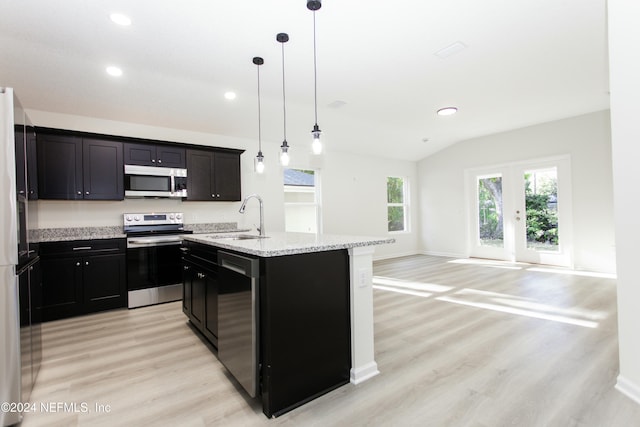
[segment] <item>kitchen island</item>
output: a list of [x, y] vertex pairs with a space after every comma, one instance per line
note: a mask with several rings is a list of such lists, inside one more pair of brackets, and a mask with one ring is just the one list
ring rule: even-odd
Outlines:
[[[372, 257], [375, 245], [393, 243], [392, 238], [291, 233], [271, 233], [266, 237], [241, 235], [197, 234], [184, 236], [185, 284], [184, 310], [190, 320], [218, 350], [218, 357], [250, 395], [261, 397], [265, 416], [277, 416], [348, 382], [358, 384], [379, 373], [374, 358], [373, 332]], [[251, 342], [250, 329], [255, 331]]]

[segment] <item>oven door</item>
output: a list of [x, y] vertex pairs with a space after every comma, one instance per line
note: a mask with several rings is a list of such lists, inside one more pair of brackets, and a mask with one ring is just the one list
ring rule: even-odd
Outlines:
[[181, 239], [173, 237], [161, 238], [151, 238], [151, 242], [145, 242], [145, 238], [129, 238], [127, 250], [127, 271], [129, 308], [138, 307], [165, 302], [182, 300], [182, 294]]

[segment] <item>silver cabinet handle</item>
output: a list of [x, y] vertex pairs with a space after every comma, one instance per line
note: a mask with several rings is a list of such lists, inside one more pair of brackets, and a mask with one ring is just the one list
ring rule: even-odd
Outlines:
[[80, 262], [78, 262], [77, 261], [76, 266], [80, 266]]
[[190, 269], [190, 267], [189, 266], [185, 266], [182, 268], [186, 271]]
[[89, 263], [88, 260], [87, 262], [86, 260], [85, 265], [87, 265], [88, 267]]
[[86, 250], [90, 250], [93, 248], [90, 246], [84, 246], [80, 247], [76, 247], [72, 248], [73, 251]]
[[86, 191], [85, 194], [88, 195], [90, 194], [89, 191]]
[[83, 193], [81, 191], [77, 191], [77, 195], [81, 195]]

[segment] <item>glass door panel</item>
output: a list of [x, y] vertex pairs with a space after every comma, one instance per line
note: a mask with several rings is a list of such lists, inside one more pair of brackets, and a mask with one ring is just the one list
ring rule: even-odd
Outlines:
[[544, 169], [530, 170], [524, 172], [526, 225], [526, 249], [537, 251], [559, 252], [558, 210], [557, 167]]
[[477, 227], [478, 233], [478, 241], [480, 246], [484, 246], [504, 248], [504, 231], [502, 185], [502, 176], [500, 174], [493, 176], [489, 176], [477, 177], [477, 203], [478, 207], [477, 214], [478, 223]]

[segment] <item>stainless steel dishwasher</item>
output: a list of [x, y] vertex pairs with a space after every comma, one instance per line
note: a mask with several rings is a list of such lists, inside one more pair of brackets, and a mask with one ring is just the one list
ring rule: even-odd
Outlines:
[[219, 288], [218, 303], [218, 358], [229, 371], [244, 388], [251, 397], [256, 397], [258, 390], [258, 321], [259, 259], [244, 256], [219, 250], [218, 255], [219, 270], [218, 275]]

